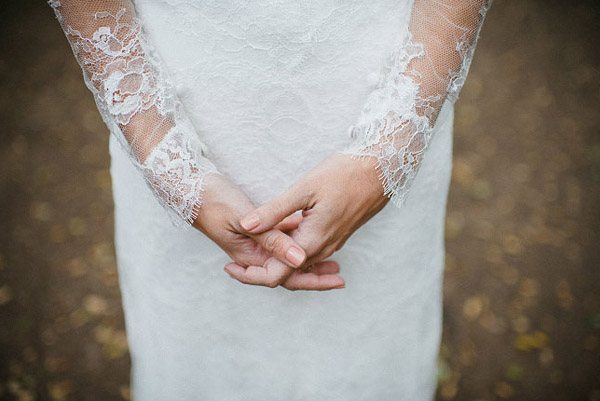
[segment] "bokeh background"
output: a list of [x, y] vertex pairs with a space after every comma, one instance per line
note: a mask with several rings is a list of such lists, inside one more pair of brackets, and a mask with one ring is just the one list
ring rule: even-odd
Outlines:
[[[471, 70], [456, 110], [453, 174], [446, 226], [445, 324], [440, 359], [438, 400], [490, 401], [495, 400], [600, 400], [600, 135], [600, 1], [497, 0], [487, 18]], [[129, 360], [113, 246], [112, 202], [107, 133], [63, 34], [46, 2], [29, 0], [4, 4], [0, 9], [0, 400], [129, 400]]]

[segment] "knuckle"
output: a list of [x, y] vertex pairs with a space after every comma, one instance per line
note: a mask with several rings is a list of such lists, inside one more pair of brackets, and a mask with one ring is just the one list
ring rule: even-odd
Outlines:
[[338, 241], [335, 245], [335, 246], [334, 250], [337, 251], [339, 250], [344, 246], [345, 242], [346, 241]]
[[271, 231], [266, 234], [264, 240], [264, 245], [267, 250], [271, 252], [275, 251], [277, 249], [283, 245], [281, 236], [276, 232], [275, 231]]
[[311, 207], [312, 193], [308, 191], [305, 188], [301, 187], [297, 187], [295, 191], [295, 196], [299, 199], [299, 203], [305, 207]]
[[[322, 245], [321, 241], [318, 236], [310, 236], [312, 237], [307, 238], [303, 241], [298, 241], [300, 246], [303, 248], [308, 256], [311, 256], [315, 255], [321, 251]], [[306, 260], [305, 263], [306, 265]]]
[[327, 256], [324, 256], [328, 251], [330, 247], [330, 245], [326, 242], [322, 242], [321, 245], [317, 251], [316, 254], [319, 258], [320, 260]]
[[287, 208], [285, 207], [287, 202], [283, 199], [282, 198], [278, 198], [271, 206], [270, 214], [277, 215], [281, 215], [284, 211]]
[[317, 252], [315, 254], [311, 259], [309, 262], [312, 263], [318, 263], [330, 257], [335, 252], [332, 246], [328, 245], [328, 246], [324, 247]]
[[268, 280], [266, 285], [270, 288], [276, 288], [279, 284], [278, 280], [274, 279], [269, 279], [271, 280]]
[[323, 253], [324, 252], [320, 252], [320, 253], [316, 255], [314, 259], [314, 263], [318, 263], [323, 261], [326, 257]]
[[330, 258], [328, 257], [332, 256], [335, 251], [336, 250], [334, 245], [329, 245], [322, 251], [323, 259]]
[[279, 195], [279, 196], [275, 198], [269, 203], [263, 207], [257, 209], [257, 213], [262, 221], [266, 221], [275, 217], [281, 215], [286, 208], [287, 202], [283, 195]]

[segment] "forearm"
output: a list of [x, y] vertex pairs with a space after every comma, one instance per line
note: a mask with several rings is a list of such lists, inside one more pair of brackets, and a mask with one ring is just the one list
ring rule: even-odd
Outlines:
[[404, 40], [387, 59], [378, 86], [369, 96], [358, 120], [351, 130], [353, 141], [343, 152], [359, 158], [367, 156], [374, 158], [385, 193], [398, 207], [404, 203], [430, 142], [439, 113], [445, 101], [455, 102], [466, 78], [485, 16], [491, 5], [491, 0], [415, 0], [408, 29]]
[[93, 94], [99, 110], [106, 124], [129, 154], [131, 160], [141, 172], [160, 203], [169, 211], [175, 213], [174, 222], [186, 221], [192, 224], [202, 203], [203, 181], [205, 174], [218, 174], [216, 167], [206, 158], [203, 145], [176, 95], [165, 68], [158, 55], [147, 39], [130, 0], [84, 2], [76, 0], [53, 0], [48, 2], [53, 9], [71, 45], [74, 54], [81, 66], [86, 84]]

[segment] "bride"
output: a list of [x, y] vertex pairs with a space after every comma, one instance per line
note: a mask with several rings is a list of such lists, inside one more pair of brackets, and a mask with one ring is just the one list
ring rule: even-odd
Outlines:
[[115, 243], [132, 369], [133, 400], [431, 400], [436, 388], [436, 360], [441, 328], [441, 286], [444, 261], [444, 218], [451, 167], [454, 106], [467, 75], [490, 0], [256, 0], [102, 0], [96, 1], [50, 0], [110, 133], [111, 170], [115, 211]]

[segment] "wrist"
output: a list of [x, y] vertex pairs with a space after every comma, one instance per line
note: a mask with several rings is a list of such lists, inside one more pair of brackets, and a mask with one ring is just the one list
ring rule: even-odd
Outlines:
[[212, 171], [204, 174], [202, 181], [202, 194], [201, 201], [195, 211], [195, 219], [193, 225], [205, 234], [215, 227], [230, 227], [235, 230], [235, 224], [243, 215], [251, 210], [254, 206], [240, 188], [236, 185], [225, 175], [217, 171]]
[[379, 167], [379, 163], [377, 157], [364, 155], [366, 156], [359, 156], [354, 159], [357, 166], [357, 176], [361, 183], [363, 183], [363, 189], [371, 196], [385, 202], [389, 201], [388, 197], [384, 195], [384, 189], [381, 177], [381, 171]]

